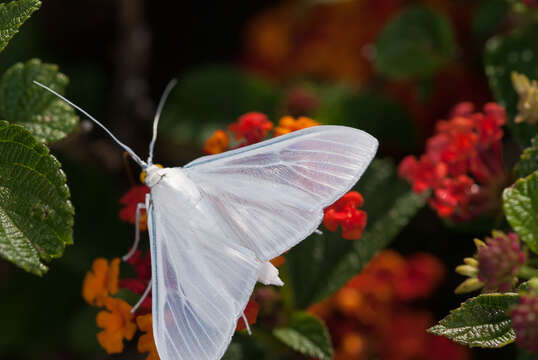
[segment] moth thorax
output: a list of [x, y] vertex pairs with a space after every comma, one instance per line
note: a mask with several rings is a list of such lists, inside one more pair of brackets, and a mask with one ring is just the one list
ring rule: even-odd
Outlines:
[[156, 164], [148, 167], [141, 173], [141, 179], [147, 186], [152, 187], [158, 183], [160, 183], [159, 182], [163, 176], [162, 172], [164, 170], [161, 165]]

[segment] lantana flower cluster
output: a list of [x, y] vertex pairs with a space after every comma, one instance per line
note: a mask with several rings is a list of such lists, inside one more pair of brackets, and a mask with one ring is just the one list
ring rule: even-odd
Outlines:
[[[258, 112], [250, 112], [241, 116], [233, 123], [228, 126], [228, 133], [223, 130], [216, 130], [213, 134], [206, 142], [204, 148], [205, 154], [217, 154], [231, 149], [253, 144], [261, 141], [269, 137], [274, 137], [286, 134], [290, 132], [314, 126], [321, 125], [308, 117], [300, 117], [296, 118], [289, 116], [285, 116], [281, 118], [276, 126], [269, 119], [265, 114]], [[232, 137], [236, 142], [236, 146], [230, 147]]]
[[354, 277], [342, 288], [330, 298], [311, 307], [309, 312], [322, 318], [327, 325], [333, 341], [336, 360], [377, 358], [382, 360], [441, 359], [461, 360], [470, 358], [467, 349], [445, 338], [427, 334], [426, 329], [434, 323], [434, 316], [430, 312], [413, 306], [411, 302], [429, 298], [444, 278], [445, 270], [441, 262], [434, 256], [422, 252], [406, 258], [393, 251], [386, 250], [379, 253], [362, 272]]
[[[147, 327], [137, 327], [138, 322], [144, 323], [143, 319], [138, 318], [145, 315], [134, 314], [131, 312], [132, 306], [122, 299], [118, 297], [114, 297], [118, 292], [120, 286], [119, 282], [120, 264], [121, 260], [118, 257], [110, 261], [102, 258], [98, 258], [94, 260], [91, 271], [87, 273], [83, 283], [82, 296], [89, 304], [101, 308], [101, 310], [97, 315], [96, 322], [98, 327], [102, 329], [97, 335], [97, 339], [99, 343], [105, 350], [109, 354], [122, 353], [124, 348], [124, 340], [132, 340], [138, 328], [143, 332], [147, 332]], [[144, 335], [139, 338], [138, 347], [143, 352], [149, 352], [147, 359], [150, 360], [158, 359], [154, 343], [150, 344], [146, 342], [147, 336]]]
[[456, 221], [465, 221], [492, 210], [497, 206], [498, 192], [505, 178], [502, 160], [502, 142], [503, 132], [502, 127], [506, 122], [506, 114], [504, 108], [495, 103], [487, 103], [481, 112], [476, 112], [472, 103], [464, 102], [455, 106], [448, 120], [438, 122], [435, 133], [427, 142], [425, 153], [418, 158], [412, 155], [404, 158], [398, 168], [399, 175], [409, 181], [416, 193], [432, 191], [428, 202], [441, 218], [449, 218]]

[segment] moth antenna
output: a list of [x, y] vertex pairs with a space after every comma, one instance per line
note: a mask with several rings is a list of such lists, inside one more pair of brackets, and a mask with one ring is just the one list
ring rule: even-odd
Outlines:
[[172, 89], [176, 86], [178, 81], [174, 78], [168, 83], [160, 99], [154, 119], [153, 126], [153, 132], [152, 139], [149, 146], [149, 156], [147, 162], [150, 167], [153, 163], [153, 159], [154, 147], [156, 142], [158, 125], [161, 114], [165, 103]]
[[147, 164], [138, 156], [134, 152], [131, 148], [124, 144], [120, 141], [101, 123], [87, 112], [66, 98], [50, 88], [45, 85], [40, 83], [37, 81], [33, 80], [33, 83], [39, 86], [53, 94], [61, 99], [79, 111], [104, 130], [112, 139], [115, 142], [127, 152], [133, 159], [136, 162], [143, 168], [147, 168]]

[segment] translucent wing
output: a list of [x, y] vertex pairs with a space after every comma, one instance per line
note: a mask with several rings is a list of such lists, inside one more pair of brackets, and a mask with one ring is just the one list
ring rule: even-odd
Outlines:
[[152, 261], [153, 323], [154, 336], [160, 358], [164, 360], [215, 360], [221, 358], [231, 340], [237, 321], [245, 307], [254, 287], [260, 267], [260, 263], [252, 252], [239, 246], [227, 246], [218, 231], [219, 224], [202, 216], [201, 212], [193, 208], [191, 214], [185, 212], [189, 209], [180, 201], [174, 201], [181, 197], [174, 188], [165, 184], [159, 184], [151, 189], [152, 202], [149, 208], [148, 226], [149, 226]]
[[217, 155], [202, 157], [184, 166], [186, 176], [196, 184], [201, 194], [202, 203], [208, 216], [220, 218], [221, 232], [229, 245], [238, 244], [253, 251], [260, 260], [267, 261], [281, 254], [305, 238], [317, 228], [323, 217], [323, 209], [335, 201], [351, 188], [361, 176], [376, 153], [378, 142], [374, 137], [360, 130], [339, 126], [317, 126], [295, 132], [253, 145]]

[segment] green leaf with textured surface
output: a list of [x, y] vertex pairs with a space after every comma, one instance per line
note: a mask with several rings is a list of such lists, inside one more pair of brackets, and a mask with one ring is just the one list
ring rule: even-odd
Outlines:
[[375, 159], [371, 164], [355, 188], [363, 195], [365, 201], [362, 209], [368, 213], [368, 223], [361, 239], [357, 240], [343, 240], [339, 232], [332, 232], [323, 229], [323, 235], [314, 234], [290, 250], [286, 256], [287, 260], [286, 265], [293, 290], [295, 305], [299, 308], [305, 308], [314, 303], [322, 300], [336, 291], [352, 277], [361, 271], [377, 252], [386, 247], [425, 204], [425, 197], [410, 192], [409, 187], [406, 183], [397, 179], [394, 166], [391, 161], [382, 159]]
[[42, 3], [38, 0], [18, 0], [7, 3], [0, 4], [0, 51], [2, 51], [7, 45], [10, 39], [17, 33], [20, 26], [30, 17], [32, 13], [39, 9]]
[[0, 81], [0, 118], [23, 125], [39, 140], [43, 142], [54, 142], [64, 137], [76, 127], [78, 119], [73, 108], [52, 94], [34, 84], [34, 80], [43, 83], [59, 93], [63, 94], [68, 83], [68, 78], [59, 72], [56, 65], [42, 63], [39, 59], [32, 59], [25, 63], [17, 63], [7, 70], [3, 75]]
[[321, 320], [313, 316], [303, 312], [295, 312], [292, 316], [291, 320], [288, 326], [275, 328], [272, 334], [281, 341], [293, 349], [305, 355], [311, 356], [321, 360], [329, 360], [333, 358], [333, 351], [329, 334], [325, 326]]
[[531, 174], [538, 169], [538, 135], [533, 138], [531, 142], [531, 146], [525, 149], [521, 155], [520, 160], [517, 164], [515, 169], [518, 177], [525, 177]]
[[213, 131], [219, 128], [225, 128], [246, 112], [257, 111], [262, 112], [271, 117], [277, 107], [278, 93], [274, 87], [262, 80], [232, 67], [220, 66], [208, 66], [193, 70], [181, 77], [177, 87], [171, 94], [163, 113], [160, 128], [164, 135], [177, 141], [201, 143], [210, 136]]
[[533, 252], [538, 253], [538, 171], [535, 171], [534, 173], [525, 178], [520, 179], [511, 187], [504, 190], [503, 195], [503, 209], [506, 217], [513, 229], [517, 232], [520, 237], [529, 247]]
[[526, 75], [530, 79], [538, 80], [538, 41], [536, 41], [536, 35], [538, 31], [538, 22], [521, 29], [519, 29], [507, 35], [502, 35], [491, 38], [486, 44], [485, 57], [485, 71], [489, 81], [490, 86], [498, 102], [505, 107], [510, 120], [508, 123], [509, 128], [521, 145], [525, 147], [529, 145], [530, 141], [538, 132], [538, 124], [533, 125], [525, 123], [515, 124], [514, 119], [517, 114], [518, 95], [513, 88], [511, 77], [513, 71]]
[[455, 50], [454, 38], [450, 24], [443, 16], [422, 6], [410, 6], [389, 23], [382, 31], [376, 43], [376, 50], [375, 65], [382, 74], [393, 79], [424, 78], [430, 76], [449, 61], [453, 57]]
[[0, 121], [0, 189], [0, 255], [24, 269], [38, 275], [44, 274], [47, 270], [41, 259], [48, 261], [62, 255], [66, 244], [72, 244], [73, 208], [69, 199], [70, 195], [65, 176], [58, 161], [49, 152], [47, 147], [39, 142], [23, 127], [16, 125], [11, 125], [4, 121]]
[[428, 332], [438, 335], [442, 335], [458, 343], [473, 347], [478, 347], [497, 348], [509, 344], [515, 340], [515, 333], [511, 326], [511, 322], [509, 314], [509, 308], [517, 303], [518, 299], [518, 294], [506, 293], [504, 294], [483, 294], [465, 301], [459, 309], [452, 310], [450, 314], [439, 322], [439, 324], [429, 329]]

